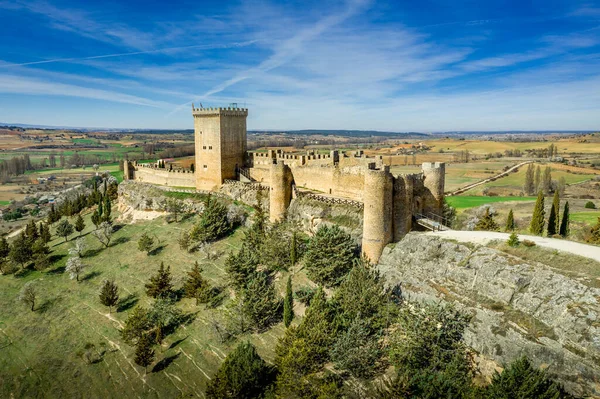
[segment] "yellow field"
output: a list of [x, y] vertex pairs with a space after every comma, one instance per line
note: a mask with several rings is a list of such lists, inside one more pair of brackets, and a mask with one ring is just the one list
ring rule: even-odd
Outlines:
[[474, 155], [483, 155], [496, 152], [503, 152], [506, 150], [514, 150], [518, 149], [522, 151], [529, 149], [539, 149], [548, 147], [551, 143], [557, 145], [559, 154], [577, 153], [586, 154], [600, 154], [600, 143], [592, 142], [582, 142], [578, 140], [568, 139], [563, 139], [555, 141], [539, 142], [516, 142], [494, 141], [470, 140], [444, 139], [439, 140], [431, 140], [425, 141], [427, 145], [432, 146], [432, 151], [438, 151], [441, 149], [446, 152], [455, 152], [467, 150]]

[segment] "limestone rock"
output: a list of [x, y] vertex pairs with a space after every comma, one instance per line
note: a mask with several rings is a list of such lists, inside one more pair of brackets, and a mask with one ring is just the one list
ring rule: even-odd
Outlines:
[[465, 337], [466, 342], [482, 356], [501, 364], [509, 363], [521, 355], [527, 355], [535, 365], [547, 369], [550, 376], [561, 382], [568, 390], [577, 395], [600, 395], [600, 289], [584, 285], [578, 281], [561, 274], [544, 265], [529, 262], [494, 249], [458, 243], [416, 233], [410, 233], [401, 242], [387, 246], [377, 266], [390, 286], [401, 284], [404, 296], [416, 300], [443, 300], [454, 303], [474, 316]]

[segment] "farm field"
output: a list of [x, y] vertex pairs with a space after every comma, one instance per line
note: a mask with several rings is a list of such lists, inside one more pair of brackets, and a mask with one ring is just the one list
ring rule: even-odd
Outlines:
[[471, 154], [479, 156], [497, 152], [503, 152], [507, 150], [519, 150], [524, 151], [528, 149], [538, 149], [547, 147], [551, 142], [557, 145], [559, 154], [571, 153], [588, 154], [599, 154], [600, 143], [583, 142], [583, 140], [569, 139], [561, 138], [561, 139], [544, 142], [539, 141], [523, 142], [480, 140], [458, 140], [460, 139], [423, 140], [430, 146], [432, 146], [434, 151], [438, 151], [441, 149], [446, 152], [454, 152], [468, 150]]
[[536, 201], [536, 197], [497, 197], [475, 196], [452, 196], [450, 197], [446, 197], [446, 200], [450, 206], [454, 207], [459, 212], [466, 209], [477, 207], [487, 204], [502, 202], [526, 202]]
[[[68, 249], [73, 244], [56, 237], [50, 244], [55, 263], [47, 272], [32, 271], [21, 277], [1, 276], [0, 303], [5, 304], [0, 322], [0, 397], [80, 397], [121, 397], [125, 391], [132, 397], [173, 397], [202, 396], [207, 382], [213, 375], [227, 354], [239, 341], [248, 340], [256, 346], [260, 355], [269, 361], [273, 361], [275, 341], [285, 331], [281, 323], [261, 334], [247, 334], [223, 345], [211, 324], [213, 320], [223, 321], [226, 313], [227, 302], [216, 309], [209, 309], [204, 305], [196, 306], [192, 299], [182, 299], [178, 305], [192, 320], [189, 324], [182, 325], [156, 349], [157, 361], [145, 377], [143, 369], [133, 363], [133, 348], [122, 341], [119, 330], [135, 305], [147, 306], [151, 303], [144, 291], [144, 285], [162, 262], [171, 267], [175, 288], [181, 287], [187, 272], [197, 259], [203, 268], [203, 274], [214, 286], [224, 286], [226, 282], [224, 264], [227, 253], [239, 247], [244, 229], [238, 229], [231, 236], [212, 245], [212, 249], [222, 254], [218, 259], [210, 262], [197, 253], [190, 254], [180, 249], [176, 241], [182, 231], [192, 226], [194, 218], [175, 224], [167, 224], [164, 217], [141, 223], [123, 225], [114, 235], [111, 246], [105, 249], [91, 234], [90, 214], [85, 217], [87, 227], [82, 234], [89, 249], [82, 260], [88, 266], [80, 283], [70, 279], [64, 270]], [[103, 279], [114, 279], [120, 288], [120, 305], [111, 315], [98, 299], [98, 291]], [[36, 312], [32, 312], [16, 300], [19, 290], [27, 281], [34, 281], [41, 295]], [[137, 250], [137, 241], [143, 233], [153, 236], [159, 242], [152, 256]], [[91, 364], [85, 362], [82, 355], [88, 348], [105, 353], [101, 361]], [[308, 283], [302, 273], [297, 273], [294, 282], [296, 289]], [[281, 293], [287, 274], [278, 277], [276, 284]]]

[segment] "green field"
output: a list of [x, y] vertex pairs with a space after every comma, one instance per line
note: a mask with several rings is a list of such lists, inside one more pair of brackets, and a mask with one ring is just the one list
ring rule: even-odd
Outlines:
[[[190, 254], [180, 249], [176, 241], [182, 231], [192, 227], [193, 218], [180, 223], [167, 224], [163, 217], [147, 222], [125, 225], [114, 234], [113, 244], [105, 249], [91, 234], [89, 214], [85, 217], [87, 226], [83, 233], [89, 249], [82, 260], [88, 266], [80, 283], [70, 280], [64, 269], [71, 242], [67, 243], [61, 238], [53, 240], [50, 245], [55, 262], [47, 272], [31, 271], [21, 277], [0, 275], [0, 302], [1, 306], [0, 333], [0, 397], [167, 397], [202, 397], [206, 385], [230, 350], [241, 340], [250, 340], [266, 360], [273, 361], [275, 343], [284, 330], [282, 322], [262, 334], [249, 333], [225, 344], [221, 343], [211, 321], [224, 321], [226, 303], [215, 309], [195, 305], [192, 299], [182, 299], [177, 305], [193, 319], [189, 324], [182, 325], [171, 335], [167, 336], [162, 347], [156, 347], [156, 361], [144, 377], [144, 370], [133, 363], [133, 348], [122, 341], [118, 331], [135, 305], [149, 306], [151, 301], [144, 292], [144, 285], [162, 262], [171, 267], [176, 288], [181, 287], [187, 272], [196, 260], [203, 266], [203, 274], [214, 286], [224, 286], [226, 279], [224, 264], [226, 254], [238, 247], [245, 232], [240, 228], [231, 236], [212, 245], [212, 249], [223, 254], [216, 260], [208, 261], [199, 253]], [[121, 310], [108, 314], [108, 309], [99, 303], [98, 292], [103, 279], [114, 279], [120, 288]], [[33, 313], [16, 299], [21, 288], [27, 281], [34, 281], [41, 296]], [[137, 249], [137, 239], [146, 232], [159, 242], [154, 254], [149, 256]], [[101, 361], [91, 364], [84, 361], [82, 355], [92, 344], [97, 351], [106, 351]], [[276, 280], [277, 289], [282, 293], [287, 272]], [[297, 287], [307, 282], [298, 272], [294, 280]]]
[[11, 201], [4, 200], [0, 200], [0, 205], [5, 206], [5, 205], [9, 205]]
[[600, 216], [600, 211], [591, 211], [587, 212], [581, 212], [571, 213], [570, 215], [570, 219], [571, 221], [582, 222], [587, 223], [592, 225], [595, 224]]
[[449, 196], [451, 197], [446, 197], [446, 201], [453, 207], [458, 210], [462, 210], [466, 209], [480, 206], [486, 204], [501, 202], [518, 201], [535, 201], [537, 197], [500, 197], [472, 196]]

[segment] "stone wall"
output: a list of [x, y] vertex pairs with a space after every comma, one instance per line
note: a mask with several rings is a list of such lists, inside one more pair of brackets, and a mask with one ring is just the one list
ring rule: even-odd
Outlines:
[[195, 174], [188, 171], [176, 170], [170, 171], [166, 169], [159, 169], [146, 166], [138, 165], [136, 170], [133, 173], [134, 179], [141, 182], [174, 187], [188, 187], [192, 188], [195, 187]]
[[557, 379], [570, 391], [579, 396], [600, 396], [600, 288], [585, 285], [544, 265], [527, 261], [487, 247], [465, 245], [418, 233], [410, 233], [401, 241], [386, 247], [377, 267], [390, 287], [401, 283], [404, 296], [412, 300], [435, 301], [444, 300], [455, 304], [474, 317], [465, 335], [466, 343], [485, 358], [494, 360], [498, 365], [506, 364], [525, 354], [538, 367], [545, 368], [551, 377]]

